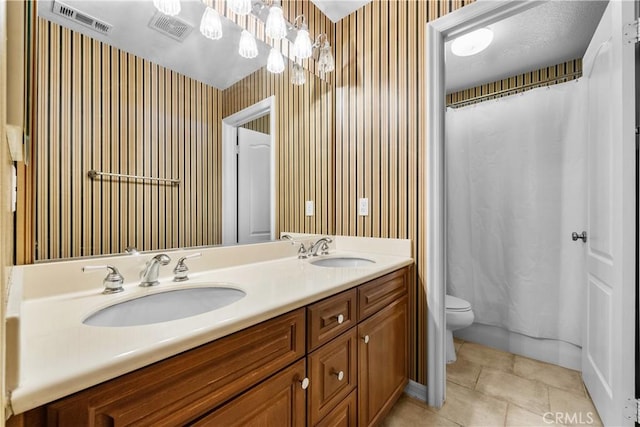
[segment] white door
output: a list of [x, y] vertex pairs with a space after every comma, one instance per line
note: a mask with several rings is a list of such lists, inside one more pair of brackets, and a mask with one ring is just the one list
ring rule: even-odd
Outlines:
[[583, 59], [583, 74], [586, 78], [588, 99], [586, 124], [588, 133], [588, 163], [587, 212], [588, 216], [586, 252], [587, 263], [586, 286], [586, 315], [584, 331], [582, 366], [584, 381], [604, 424], [608, 426], [634, 425], [624, 415], [627, 399], [634, 397], [635, 281], [635, 195], [634, 46], [623, 33], [623, 27], [632, 22], [634, 15], [634, 3], [629, 1], [610, 1]]
[[238, 127], [238, 210], [238, 243], [253, 243], [271, 240], [271, 183], [270, 158], [271, 154], [270, 135]]

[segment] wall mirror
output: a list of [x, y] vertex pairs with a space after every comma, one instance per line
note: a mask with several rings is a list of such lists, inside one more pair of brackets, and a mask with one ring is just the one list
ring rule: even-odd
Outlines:
[[[271, 195], [258, 197], [268, 207], [269, 216], [252, 217], [256, 230], [268, 224], [258, 240], [272, 240], [281, 230], [330, 234], [333, 230], [333, 87], [330, 77], [313, 71], [311, 60], [294, 73], [304, 84], [291, 84], [295, 67], [285, 56], [285, 70], [276, 75], [265, 68], [270, 47], [257, 40], [258, 56], [253, 59], [242, 58], [237, 51], [243, 29], [221, 14], [222, 39], [205, 39], [199, 28], [206, 5], [200, 1], [181, 1], [181, 11], [172, 21], [157, 11], [152, 1], [44, 1], [38, 2], [31, 31], [34, 41], [33, 157], [25, 185], [32, 194], [33, 205], [26, 213], [25, 229], [33, 230], [25, 262], [122, 253], [130, 245], [139, 251], [253, 242], [257, 239], [223, 239], [224, 191], [237, 191], [223, 186], [225, 154], [223, 140], [223, 120], [271, 98], [273, 104], [270, 114], [233, 122], [233, 128], [272, 136], [271, 154], [250, 157], [251, 162], [269, 158], [272, 166], [252, 178], [255, 184], [270, 176]], [[308, 1], [301, 10], [284, 2], [285, 16], [305, 13], [312, 38], [324, 31], [332, 41], [332, 23]], [[164, 181], [105, 175], [88, 176], [89, 171], [176, 180]], [[305, 216], [304, 207], [306, 200], [315, 202], [314, 216]], [[246, 214], [238, 204], [237, 217]], [[249, 169], [262, 168], [252, 164]]]

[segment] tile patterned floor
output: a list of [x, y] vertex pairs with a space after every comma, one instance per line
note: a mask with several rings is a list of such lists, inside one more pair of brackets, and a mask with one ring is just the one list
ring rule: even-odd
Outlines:
[[581, 379], [579, 372], [508, 353], [477, 344], [455, 339], [458, 361], [447, 366], [447, 401], [441, 409], [437, 410], [407, 396], [401, 398], [383, 422], [383, 427], [444, 426], [511, 426], [515, 427], [580, 425], [603, 426]]

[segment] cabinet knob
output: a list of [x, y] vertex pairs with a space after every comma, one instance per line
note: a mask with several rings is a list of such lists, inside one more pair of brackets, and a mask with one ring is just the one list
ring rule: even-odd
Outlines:
[[344, 321], [344, 316], [341, 314], [340, 313], [337, 317], [337, 322], [338, 324], [342, 324]]
[[344, 378], [344, 372], [342, 370], [338, 372], [335, 372], [334, 370], [333, 374], [337, 376], [338, 381], [342, 381]]
[[369, 342], [369, 335], [366, 335], [362, 337], [363, 340], [365, 344], [368, 344]]
[[303, 380], [299, 381], [303, 390], [306, 390], [309, 386], [310, 381], [309, 380], [308, 378], [304, 378]]

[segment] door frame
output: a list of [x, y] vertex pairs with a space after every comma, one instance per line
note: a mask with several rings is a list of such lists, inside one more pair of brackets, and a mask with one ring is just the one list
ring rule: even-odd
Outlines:
[[439, 408], [443, 405], [446, 395], [446, 358], [445, 354], [446, 320], [445, 305], [446, 283], [446, 225], [445, 196], [446, 192], [444, 151], [445, 137], [445, 42], [463, 33], [477, 29], [540, 5], [546, 2], [499, 1], [501, 2], [486, 1], [473, 3], [426, 24], [426, 44], [427, 54], [425, 95], [426, 103], [426, 122], [428, 126], [426, 145], [427, 169], [425, 187], [427, 210], [427, 227], [426, 250], [422, 254], [422, 261], [426, 266], [427, 276], [425, 282], [428, 308], [427, 365], [427, 404]]
[[269, 114], [270, 127], [269, 132], [271, 145], [270, 164], [270, 185], [271, 193], [270, 204], [271, 240], [275, 240], [276, 188], [276, 156], [275, 151], [276, 131], [275, 127], [276, 119], [275, 96], [271, 96], [227, 117], [222, 119], [222, 245], [237, 244], [237, 171], [236, 152], [238, 127], [264, 115]]

